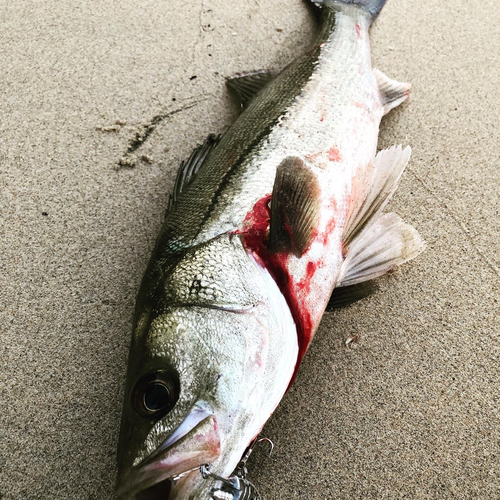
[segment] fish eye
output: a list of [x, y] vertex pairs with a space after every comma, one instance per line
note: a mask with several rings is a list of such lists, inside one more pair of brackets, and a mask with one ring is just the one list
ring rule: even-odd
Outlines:
[[158, 418], [162, 417], [172, 410], [178, 399], [179, 393], [178, 386], [179, 386], [177, 377], [170, 373], [163, 371], [159, 371], [154, 373], [143, 376], [136, 384], [132, 393], [132, 405], [136, 412], [141, 416]]

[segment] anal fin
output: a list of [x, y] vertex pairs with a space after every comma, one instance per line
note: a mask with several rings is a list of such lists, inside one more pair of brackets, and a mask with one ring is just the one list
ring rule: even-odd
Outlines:
[[390, 78], [384, 73], [378, 69], [374, 69], [373, 71], [377, 81], [382, 98], [382, 100], [384, 107], [384, 115], [394, 108], [398, 106], [408, 98], [411, 88], [411, 84], [397, 81]]
[[299, 257], [305, 252], [311, 243], [318, 223], [320, 208], [320, 190], [317, 179], [311, 169], [299, 157], [287, 157], [278, 166], [272, 195], [269, 240], [268, 245], [269, 250], [274, 252], [285, 251], [290, 251]]
[[371, 222], [355, 237], [348, 248], [346, 257], [342, 265], [337, 287], [349, 286], [368, 281], [383, 275], [400, 265], [418, 256], [425, 248], [425, 243], [415, 229], [393, 213], [384, 214]]

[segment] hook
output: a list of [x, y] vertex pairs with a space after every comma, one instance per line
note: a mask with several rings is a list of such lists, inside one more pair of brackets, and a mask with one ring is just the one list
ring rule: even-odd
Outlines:
[[247, 449], [247, 450], [243, 456], [240, 461], [240, 465], [244, 466], [257, 445], [262, 442], [266, 442], [270, 444], [271, 448], [268, 456], [270, 457], [274, 449], [274, 443], [268, 438], [260, 438], [260, 440], [257, 436], [251, 443]]
[[272, 440], [268, 438], [262, 438], [258, 440], [256, 444], [257, 444], [261, 442], [266, 442], [270, 444], [270, 449], [268, 457], [270, 457], [272, 454], [275, 446]]

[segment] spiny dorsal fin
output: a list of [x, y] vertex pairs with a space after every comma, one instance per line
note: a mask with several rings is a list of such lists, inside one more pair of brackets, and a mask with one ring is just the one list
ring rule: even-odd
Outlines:
[[181, 163], [175, 182], [173, 192], [169, 198], [167, 212], [173, 207], [178, 197], [186, 187], [193, 179], [211, 152], [218, 143], [221, 135], [217, 136], [210, 134], [203, 144], [195, 148], [188, 160]]
[[355, 236], [348, 248], [346, 256], [340, 271], [337, 287], [349, 286], [368, 281], [383, 275], [420, 254], [425, 248], [425, 243], [415, 229], [393, 213], [388, 213], [371, 220], [360, 233]]
[[393, 147], [380, 151], [367, 169], [360, 170], [353, 179], [353, 191], [357, 191], [356, 202], [350, 209], [345, 227], [343, 241], [345, 246], [349, 245], [352, 240], [363, 228], [369, 221], [378, 217], [396, 190], [403, 172], [410, 158], [411, 150], [409, 146], [403, 150], [401, 146], [393, 146]]
[[257, 93], [269, 83], [279, 72], [268, 70], [260, 70], [242, 74], [238, 74], [226, 80], [226, 84], [230, 89], [234, 90], [239, 100], [242, 107], [245, 107]]
[[304, 163], [299, 157], [286, 157], [278, 167], [272, 195], [269, 240], [268, 247], [272, 252], [289, 251], [300, 257], [309, 246], [318, 223], [320, 204], [319, 198], [320, 190], [316, 176]]
[[376, 78], [381, 95], [384, 108], [384, 115], [388, 113], [392, 109], [396, 107], [407, 99], [409, 95], [412, 84], [399, 82], [390, 78], [385, 73], [375, 68], [373, 71]]

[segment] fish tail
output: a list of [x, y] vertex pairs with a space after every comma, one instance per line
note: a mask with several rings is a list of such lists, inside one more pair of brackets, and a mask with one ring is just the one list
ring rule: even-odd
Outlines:
[[387, 0], [312, 0], [314, 4], [323, 5], [335, 8], [336, 5], [341, 4], [355, 5], [358, 6], [368, 13], [373, 20], [376, 18], [384, 6]]

